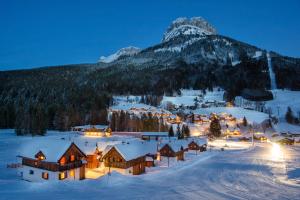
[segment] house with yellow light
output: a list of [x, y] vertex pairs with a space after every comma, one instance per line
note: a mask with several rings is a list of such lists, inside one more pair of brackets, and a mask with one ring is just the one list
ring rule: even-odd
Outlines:
[[181, 118], [179, 116], [175, 115], [170, 115], [167, 120], [169, 123], [173, 124], [177, 124], [181, 123]]
[[37, 143], [32, 144], [21, 153], [23, 154], [18, 156], [22, 159], [22, 166], [20, 169], [20, 174], [22, 179], [33, 182], [51, 181], [76, 180], [80, 180], [85, 179], [85, 164], [86, 156], [84, 152], [74, 143], [63, 141], [57, 141], [54, 143], [48, 143], [46, 140], [45, 142]]
[[106, 125], [85, 125], [81, 126], [76, 126], [71, 128], [72, 131], [78, 132], [84, 135], [85, 136], [105, 137], [107, 137], [111, 136], [111, 129]]

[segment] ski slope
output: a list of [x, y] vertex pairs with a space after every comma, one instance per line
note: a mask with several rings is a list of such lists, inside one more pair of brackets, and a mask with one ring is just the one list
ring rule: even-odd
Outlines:
[[[254, 147], [240, 145], [240, 148], [230, 148], [222, 152], [218, 150], [208, 151], [199, 155], [188, 155], [186, 161], [177, 164], [169, 168], [162, 166], [159, 168], [153, 168], [144, 175], [136, 176], [126, 176], [114, 173], [110, 176], [105, 176], [95, 180], [90, 180], [63, 182], [30, 183], [25, 181], [19, 180], [14, 169], [7, 169], [5, 164], [16, 161], [15, 155], [21, 145], [35, 138], [29, 137], [15, 137], [12, 132], [7, 131], [0, 131], [0, 199], [29, 199], [33, 200], [44, 199], [54, 199], [58, 200], [67, 199], [77, 200], [88, 199], [182, 199], [299, 199], [300, 191], [300, 158], [300, 147], [287, 147], [284, 150], [284, 157], [279, 159], [272, 152], [272, 145], [266, 143], [262, 144], [258, 144]], [[50, 137], [62, 137], [65, 133], [59, 133], [44, 137], [46, 141]]]

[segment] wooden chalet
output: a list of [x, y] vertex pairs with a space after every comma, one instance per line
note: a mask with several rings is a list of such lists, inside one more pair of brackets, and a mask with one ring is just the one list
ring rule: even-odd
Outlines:
[[155, 166], [155, 162], [156, 156], [151, 155], [147, 155], [145, 159], [145, 166], [148, 167], [154, 167]]
[[110, 171], [112, 167], [113, 168], [118, 169], [120, 170], [115, 170], [121, 172], [130, 174], [137, 175], [141, 174], [145, 172], [145, 161], [146, 155], [138, 155], [134, 157], [126, 158], [128, 157], [124, 156], [122, 152], [117, 146], [115, 146], [111, 147], [109, 151], [105, 154], [104, 154], [102, 159], [105, 167], [109, 168]]
[[72, 131], [75, 131], [80, 133], [86, 136], [95, 136], [100, 137], [109, 136], [111, 135], [111, 131], [108, 127], [107, 125], [85, 125], [81, 126], [76, 126], [71, 128]]
[[182, 145], [174, 143], [175, 142], [171, 142], [166, 144], [165, 143], [159, 151], [160, 158], [162, 161], [162, 157], [176, 157], [176, 160], [184, 160], [184, 155], [185, 149]]
[[112, 145], [107, 147], [103, 152], [102, 160], [105, 166], [109, 171], [112, 170], [118, 171], [124, 174], [130, 174], [137, 175], [141, 174], [145, 172], [145, 166], [149, 167], [154, 166], [154, 159], [156, 158], [157, 148], [156, 143], [143, 141], [130, 141], [130, 142]]
[[193, 140], [189, 142], [188, 145], [188, 150], [196, 151], [200, 151], [201, 152], [206, 151], [207, 146], [206, 141], [202, 140]]
[[79, 148], [75, 143], [63, 142], [58, 141], [54, 144], [49, 143], [48, 146], [39, 146], [38, 149], [33, 146], [28, 147], [29, 151], [20, 156], [22, 159], [22, 169], [21, 174], [24, 179], [30, 181], [53, 180], [75, 179], [80, 180], [85, 179], [85, 162], [82, 160], [86, 159], [86, 155]]

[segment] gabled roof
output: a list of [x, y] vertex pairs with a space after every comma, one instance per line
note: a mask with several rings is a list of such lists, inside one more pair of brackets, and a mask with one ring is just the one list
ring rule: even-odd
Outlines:
[[128, 161], [144, 156], [148, 154], [155, 154], [157, 151], [157, 144], [156, 142], [138, 141], [132, 141], [125, 143], [121, 143], [113, 145], [110, 145], [106, 147], [102, 154], [104, 156], [103, 157], [114, 147], [120, 154], [123, 158], [124, 160]]
[[28, 143], [27, 145], [23, 146], [23, 148], [21, 152], [21, 156], [30, 158], [35, 159], [35, 155], [40, 151], [44, 154], [46, 158], [45, 161], [52, 162], [57, 162], [70, 146], [72, 144], [70, 141], [60, 140], [54, 140], [52, 141], [51, 139], [47, 140], [39, 139], [35, 139]]
[[181, 146], [184, 149], [188, 148], [188, 144], [192, 142], [193, 141], [197, 143], [197, 144], [201, 146], [202, 145], [207, 144], [207, 140], [204, 138], [188, 138], [180, 140], [179, 140], [175, 138], [171, 138], [169, 141], [165, 140], [164, 141], [160, 146], [160, 150], [165, 144], [167, 144], [171, 147], [173, 151], [177, 152], [181, 150]]

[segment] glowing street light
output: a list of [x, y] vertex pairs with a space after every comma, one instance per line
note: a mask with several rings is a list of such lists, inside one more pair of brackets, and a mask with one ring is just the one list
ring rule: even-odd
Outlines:
[[272, 158], [273, 160], [277, 160], [277, 161], [283, 158], [283, 152], [279, 144], [275, 143], [272, 143], [272, 151], [271, 149]]

